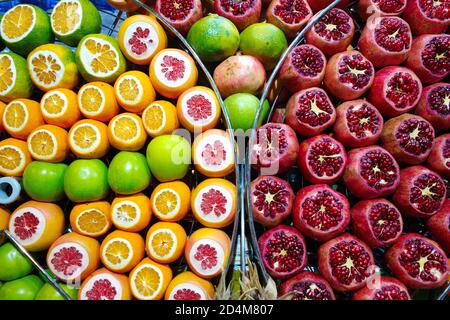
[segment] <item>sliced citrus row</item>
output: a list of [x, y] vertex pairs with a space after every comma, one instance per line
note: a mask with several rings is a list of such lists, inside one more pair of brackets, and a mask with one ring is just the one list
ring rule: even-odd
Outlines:
[[142, 119], [144, 127], [146, 131], [149, 136], [154, 137], [161, 135], [174, 133], [172, 132], [179, 128], [179, 123], [177, 115], [177, 110], [175, 106], [171, 103], [167, 101], [159, 100], [152, 103], [143, 111], [142, 115]]
[[75, 60], [75, 54], [68, 48], [64, 46], [56, 44], [45, 44], [36, 48], [28, 55], [27, 62], [29, 72], [32, 81], [36, 87], [45, 92], [52, 89], [63, 88], [72, 89], [78, 84], [79, 78], [77, 66]]
[[132, 232], [138, 232], [147, 227], [150, 222], [152, 215], [149, 198], [141, 193], [135, 194], [137, 195], [116, 197], [111, 204], [111, 216], [113, 224], [119, 229]]
[[[5, 209], [1, 207], [0, 208], [0, 230], [4, 230], [8, 228], [9, 221], [10, 217], [10, 212]], [[0, 245], [4, 243], [5, 239], [6, 238], [2, 235], [0, 235]]]
[[41, 111], [43, 118], [46, 123], [58, 126], [69, 130], [81, 117], [78, 105], [77, 94], [71, 90], [63, 88], [49, 90], [42, 98], [40, 103]]
[[160, 183], [153, 191], [150, 200], [152, 213], [160, 220], [170, 222], [180, 221], [186, 216], [190, 208], [190, 198], [191, 194], [189, 186], [181, 181], [176, 181], [172, 182]]
[[119, 113], [119, 105], [118, 105], [114, 95], [114, 88], [109, 84], [102, 82], [91, 82], [82, 86], [78, 92], [78, 104], [80, 111], [85, 118], [106, 122], [110, 120]]
[[111, 145], [115, 148], [119, 150], [128, 151], [136, 151], [140, 149], [144, 146], [147, 139], [147, 135], [140, 117], [133, 113], [121, 113], [113, 118], [108, 125], [108, 138]]
[[117, 230], [109, 234], [103, 241], [100, 248], [100, 255], [102, 263], [109, 269], [112, 271], [120, 273], [126, 273], [135, 267], [144, 256], [145, 246], [144, 239], [137, 233], [128, 232]]
[[148, 256], [153, 260], [160, 263], [171, 263], [175, 261], [183, 254], [187, 236], [183, 227], [177, 223], [173, 222], [156, 222], [149, 230], [146, 237], [146, 248]]
[[184, 128], [185, 128], [192, 132], [201, 132], [216, 127], [220, 120], [221, 112], [220, 106], [217, 97], [214, 92], [214, 91], [209, 88], [201, 86], [195, 86], [183, 92], [177, 102], [177, 112], [179, 120]]
[[26, 140], [31, 131], [44, 123], [40, 109], [39, 103], [28, 99], [17, 99], [10, 102], [5, 108], [2, 121], [6, 132], [13, 137], [19, 139]]
[[95, 6], [88, 0], [60, 0], [54, 7], [50, 16], [51, 26], [53, 32], [60, 41], [70, 46], [76, 46], [83, 37], [89, 34], [98, 33], [101, 31], [101, 17], [99, 12]]
[[58, 205], [51, 203], [33, 201], [29, 201], [24, 203], [15, 210], [10, 217], [8, 229], [11, 233], [22, 246], [29, 251], [34, 252], [48, 249], [52, 243], [62, 235], [64, 230], [64, 214], [62, 210]]
[[192, 156], [195, 168], [207, 177], [223, 177], [233, 171], [235, 163], [233, 145], [230, 136], [226, 131], [218, 129], [210, 129], [197, 136], [194, 141], [192, 147]]
[[11, 138], [7, 138], [7, 139], [0, 141], [0, 174], [6, 176], [22, 176], [25, 169], [32, 160], [29, 152], [28, 147], [26, 142], [18, 139]]
[[139, 71], [128, 71], [119, 76], [114, 85], [115, 95], [120, 106], [130, 112], [137, 113], [141, 113], [149, 104], [155, 100], [156, 94], [148, 76], [144, 73]]
[[71, 282], [77, 280], [83, 280], [98, 268], [100, 263], [99, 252], [99, 245], [98, 241], [90, 237], [84, 236], [74, 232], [73, 232], [62, 235], [52, 244], [47, 253], [46, 262], [50, 270], [56, 277], [65, 282]]
[[78, 158], [96, 159], [101, 158], [107, 154], [110, 148], [109, 139], [108, 141], [107, 125], [99, 121], [90, 119], [84, 119], [75, 123], [70, 130], [68, 136], [68, 142], [71, 150]]
[[165, 32], [161, 25], [152, 17], [145, 15], [135, 15], [122, 22], [118, 32], [118, 39], [120, 48], [127, 59], [132, 62], [139, 65], [148, 65], [156, 53], [167, 47], [167, 37]]
[[76, 52], [76, 59], [79, 72], [87, 82], [98, 81], [103, 81], [109, 83], [113, 83], [117, 78], [120, 75], [126, 71], [126, 62], [119, 48], [118, 41], [109, 36], [97, 33], [88, 35], [82, 38], [78, 45]]
[[80, 204], [75, 205], [71, 211], [70, 216], [70, 224], [73, 230], [78, 233], [86, 236], [97, 237], [101, 236], [107, 233], [112, 226], [112, 222], [110, 216], [110, 204], [105, 201], [97, 201], [88, 203]]
[[82, 284], [78, 293], [78, 300], [131, 300], [131, 295], [129, 281], [128, 277], [125, 275], [114, 273], [105, 268], [102, 268], [97, 270], [87, 277]]
[[145, 257], [131, 272], [129, 277], [131, 292], [136, 299], [143, 300], [158, 300], [162, 299], [167, 288], [172, 278], [172, 271], [169, 266], [157, 263]]
[[47, 124], [38, 127], [31, 132], [27, 139], [28, 149], [33, 159], [50, 162], [62, 162], [67, 158], [69, 151], [69, 146], [67, 140], [67, 131], [57, 126]]
[[168, 287], [165, 294], [165, 300], [213, 300], [215, 293], [214, 287], [211, 282], [208, 281], [199, 277], [193, 273], [188, 271], [186, 271], [179, 274], [173, 278]]
[[149, 72], [151, 81], [156, 91], [165, 97], [175, 99], [186, 90], [192, 87], [196, 84], [198, 76], [198, 71], [194, 61], [190, 55], [183, 51], [178, 49], [164, 49], [157, 53], [152, 60], [150, 65]]
[[53, 36], [49, 17], [43, 10], [36, 6], [28, 4], [19, 4], [6, 12], [0, 22], [0, 34], [6, 46], [11, 50], [23, 56], [28, 55], [32, 50], [40, 45], [53, 42]]
[[31, 97], [33, 89], [33, 84], [30, 78], [29, 72], [28, 72], [26, 60], [22, 57], [12, 52], [2, 52], [0, 55], [0, 100], [7, 102], [9, 102], [14, 99], [21, 98], [27, 98]]

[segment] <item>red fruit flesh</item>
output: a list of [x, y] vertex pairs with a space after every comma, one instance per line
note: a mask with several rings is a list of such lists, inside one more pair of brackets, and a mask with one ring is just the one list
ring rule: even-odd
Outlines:
[[331, 94], [342, 101], [354, 100], [360, 97], [369, 90], [372, 85], [374, 79], [375, 71], [372, 63], [367, 59], [358, 51], [347, 51], [334, 55], [329, 61], [326, 68], [324, 80], [324, 85]]
[[436, 34], [443, 33], [450, 24], [450, 4], [448, 1], [426, 0], [408, 0], [406, 8], [402, 16], [410, 25], [412, 30], [415, 35], [428, 34]]
[[439, 174], [443, 177], [450, 179], [450, 133], [437, 137], [434, 142], [433, 147], [427, 160], [427, 167]]
[[[310, 4], [311, 8], [315, 13], [327, 7], [335, 1], [336, 0], [308, 0], [306, 1]], [[341, 8], [345, 8], [349, 5], [350, 1], [351, 0], [343, 0], [335, 7]]]
[[409, 164], [418, 164], [424, 162], [430, 153], [433, 146], [435, 135], [434, 129], [430, 123], [424, 119], [418, 116], [410, 114], [404, 114], [387, 121], [384, 126], [381, 137], [381, 146], [391, 153], [398, 162], [403, 162]]
[[299, 146], [297, 137], [293, 129], [287, 125], [278, 123], [269, 123], [257, 129], [254, 145], [251, 148], [251, 162], [254, 167], [258, 169], [266, 175], [286, 172], [288, 170], [294, 165], [298, 156]]
[[206, 270], [214, 268], [218, 263], [217, 252], [216, 248], [213, 247], [208, 244], [202, 244], [198, 246], [197, 251], [194, 256], [195, 260], [201, 262], [201, 269]]
[[412, 110], [418, 102], [422, 93], [422, 85], [419, 79], [415, 73], [409, 69], [404, 67], [395, 67], [391, 66], [379, 70], [376, 74], [371, 88], [368, 95], [368, 100], [375, 106], [376, 106], [382, 115], [388, 117], [394, 117]]
[[325, 74], [326, 63], [326, 59], [324, 55], [317, 47], [310, 45], [301, 45], [294, 48], [290, 53], [280, 69], [280, 74], [279, 78], [282, 83], [289, 91], [294, 92], [313, 87], [317, 87], [321, 84]]
[[408, 287], [416, 289], [429, 289], [441, 287], [447, 281], [448, 273], [448, 262], [445, 254], [437, 243], [418, 234], [409, 233], [401, 236], [398, 240], [387, 252], [385, 256], [389, 267], [395, 276]]
[[347, 155], [344, 146], [338, 141], [327, 135], [319, 135], [303, 141], [300, 145], [300, 150], [298, 160], [298, 165], [301, 173], [310, 183], [325, 183], [330, 184], [339, 180], [343, 174], [347, 160]]
[[191, 26], [198, 20], [202, 17], [202, 5], [201, 0], [156, 0], [155, 6], [155, 10], [163, 17], [176, 29], [184, 36], [187, 34]]
[[346, 147], [360, 147], [373, 145], [377, 142], [381, 134], [384, 123], [382, 116], [374, 106], [364, 100], [347, 101], [336, 108], [336, 121], [334, 127], [334, 137]]
[[117, 294], [117, 290], [116, 289], [108, 279], [99, 279], [94, 282], [94, 283], [91, 289], [86, 292], [86, 297], [87, 295], [88, 300], [115, 300]]
[[181, 289], [178, 289], [176, 293], [174, 295], [174, 300], [201, 300], [201, 295], [198, 293], [191, 289], [185, 288]]
[[424, 88], [416, 109], [416, 114], [429, 121], [433, 126], [435, 128], [439, 130], [450, 130], [450, 83], [437, 83], [435, 84]]
[[271, 276], [278, 279], [285, 279], [294, 276], [304, 269], [307, 263], [307, 255], [306, 246], [302, 234], [294, 228], [284, 225], [280, 225], [266, 232], [258, 239], [258, 244], [262, 259], [265, 267]]
[[360, 0], [358, 4], [358, 10], [359, 14], [363, 19], [367, 19], [368, 17], [373, 15], [380, 16], [396, 16], [401, 14], [405, 9], [407, 0]]
[[292, 127], [298, 134], [306, 136], [314, 136], [328, 129], [335, 121], [336, 115], [336, 111], [327, 94], [322, 88], [309, 88], [301, 91], [292, 96], [289, 100], [286, 109], [286, 123]]
[[39, 224], [39, 219], [31, 212], [24, 212], [24, 213], [18, 216], [14, 219], [14, 234], [20, 238], [22, 240], [26, 240], [32, 237], [36, 232], [38, 228]]
[[350, 206], [346, 197], [325, 184], [313, 185], [300, 189], [296, 196], [292, 215], [295, 227], [308, 237], [321, 242], [327, 241], [343, 233], [350, 222]]
[[356, 237], [346, 233], [323, 244], [319, 249], [319, 271], [335, 290], [342, 292], [354, 291], [364, 287], [370, 275], [375, 263], [372, 252], [368, 246]]
[[354, 205], [351, 210], [352, 226], [356, 235], [372, 248], [390, 246], [396, 241], [401, 234], [403, 229], [403, 220], [401, 215], [397, 208], [392, 203], [387, 200], [379, 198], [381, 199], [365, 200], [361, 201]]
[[316, 46], [318, 48], [328, 57], [340, 52], [345, 51], [352, 41], [355, 31], [354, 23], [351, 17], [344, 11], [337, 8], [333, 8], [327, 13], [307, 31], [305, 35], [306, 43]]
[[402, 19], [398, 17], [376, 17], [374, 16], [369, 18], [359, 40], [359, 48], [362, 54], [371, 61], [376, 68], [381, 68], [386, 66], [399, 65], [407, 58], [410, 50], [411, 49], [412, 39], [411, 31], [408, 24]]
[[428, 230], [431, 234], [434, 239], [438, 242], [447, 254], [450, 254], [450, 199], [446, 199], [443, 206], [438, 212], [428, 219], [426, 225]]
[[432, 171], [422, 166], [412, 166], [401, 170], [400, 175], [400, 182], [398, 187], [393, 196], [393, 201], [402, 213], [412, 216], [419, 217], [429, 217], [437, 213], [441, 208], [446, 198], [446, 185], [440, 176]]
[[252, 210], [254, 220], [267, 227], [274, 227], [290, 216], [294, 199], [294, 193], [288, 182], [275, 176], [261, 176], [251, 182]]
[[334, 293], [332, 289], [326, 280], [319, 275], [309, 271], [303, 271], [291, 279], [287, 280], [281, 284], [279, 296], [281, 297], [289, 293], [293, 293], [291, 300], [336, 300]]
[[65, 276], [72, 276], [76, 272], [82, 267], [82, 263], [83, 255], [75, 246], [71, 246], [69, 247], [64, 247], [54, 254], [54, 258], [51, 261], [51, 263], [55, 269], [57, 271]]
[[375, 284], [368, 285], [353, 294], [353, 300], [411, 300], [408, 290], [405, 285], [396, 279], [391, 277], [381, 276], [379, 280], [380, 281]]
[[370, 146], [351, 150], [348, 154], [348, 162], [343, 177], [343, 181], [352, 194], [361, 199], [370, 199], [387, 196], [391, 194], [396, 190], [400, 180], [400, 170], [396, 161], [392, 155], [384, 149], [378, 146]]
[[294, 37], [297, 32], [301, 30], [313, 14], [311, 9], [306, 0], [272, 0], [266, 12], [267, 20], [270, 23], [280, 28], [289, 38]]
[[262, 5], [261, 0], [214, 0], [214, 6], [215, 12], [219, 15], [224, 17], [232, 21], [239, 30], [243, 30], [248, 26], [257, 22], [258, 22], [261, 11], [261, 7]]

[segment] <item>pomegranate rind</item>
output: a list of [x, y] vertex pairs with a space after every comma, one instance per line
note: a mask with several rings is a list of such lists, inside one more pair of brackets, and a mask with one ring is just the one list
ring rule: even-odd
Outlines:
[[169, 3], [171, 2], [164, 0], [157, 0], [154, 5], [156, 11], [162, 16], [176, 29], [184, 36], [186, 36], [189, 30], [193, 24], [203, 16], [203, 12], [202, 4], [201, 0], [189, 0], [185, 2], [192, 3], [192, 7], [188, 12], [184, 12], [185, 16], [180, 19], [173, 19], [169, 16], [165, 15], [162, 9], [163, 2]]
[[[222, 2], [219, 0], [215, 0], [214, 5], [215, 13], [228, 19], [232, 21], [239, 31], [241, 31], [250, 25], [258, 22], [261, 13], [262, 1], [260, 0], [255, 0], [251, 2], [252, 6], [246, 9], [244, 13], [239, 12], [235, 14], [226, 10], [222, 6]], [[237, 6], [241, 7], [241, 6], [245, 5], [245, 1], [235, 1]], [[227, 1], [230, 2], [235, 2], [233, 1]]]
[[[404, 284], [398, 280], [391, 277], [381, 276], [378, 283], [376, 287], [372, 287], [376, 284], [368, 284], [363, 288], [353, 294], [353, 300], [411, 300], [408, 290]], [[380, 291], [380, 289], [387, 287], [393, 288], [394, 286], [403, 297], [402, 299], [388, 295], [387, 299], [383, 299], [376, 294]]]
[[[429, 121], [435, 129], [440, 130], [450, 130], [450, 107], [446, 100], [450, 98], [450, 84], [441, 82], [428, 86], [423, 89], [422, 94], [417, 105], [415, 112], [418, 115]], [[442, 89], [443, 87], [446, 92], [449, 92], [449, 95], [444, 96], [443, 100], [441, 101], [442, 105], [439, 106], [443, 108], [444, 113], [440, 113], [433, 109], [430, 104], [431, 95], [437, 90]]]
[[[298, 284], [304, 283], [305, 284], [310, 283], [310, 286], [308, 292], [312, 295], [299, 300], [337, 300], [332, 289], [328, 282], [321, 276], [310, 271], [302, 271], [297, 275], [283, 282], [280, 286], [279, 298], [289, 293], [293, 293], [292, 300], [298, 300], [296, 299], [295, 286]], [[329, 297], [314, 297], [314, 293], [315, 294], [327, 295]], [[318, 292], [315, 290], [323, 290]], [[322, 286], [323, 288], [318, 287]]]
[[450, 162], [449, 158], [450, 148], [450, 134], [446, 134], [440, 136], [435, 139], [434, 144], [426, 163], [427, 167], [441, 175], [441, 177], [449, 179], [450, 177]]
[[128, 277], [125, 275], [114, 273], [110, 271], [105, 268], [101, 268], [94, 272], [85, 279], [82, 284], [78, 293], [78, 300], [94, 300], [89, 297], [88, 292], [94, 288], [95, 282], [100, 281], [107, 281], [109, 285], [113, 288], [115, 292], [110, 294], [114, 294], [113, 299], [100, 295], [99, 300], [127, 300], [131, 300], [131, 294]]
[[181, 300], [177, 296], [178, 290], [187, 291], [191, 293], [191, 294], [195, 294], [198, 300], [210, 300], [214, 298], [214, 294], [215, 292], [214, 287], [211, 282], [201, 278], [189, 271], [186, 271], [181, 273], [174, 277], [167, 288], [165, 295], [165, 300]]
[[[332, 3], [333, 3], [333, 0], [307, 0], [307, 1], [310, 5], [313, 12], [317, 12], [325, 8]], [[343, 0], [336, 6], [339, 8], [345, 8], [349, 5], [350, 1], [351, 0]]]
[[407, 1], [408, 0], [403, 0], [403, 5], [394, 12], [387, 12], [382, 10], [376, 3], [378, 3], [382, 1], [366, 0], [360, 0], [358, 4], [358, 12], [361, 18], [368, 20], [366, 19], [373, 15], [380, 16], [397, 16], [402, 14], [406, 7]]
[[435, 214], [427, 220], [426, 225], [428, 230], [431, 234], [434, 239], [439, 243], [446, 253], [450, 255], [450, 227], [449, 229], [450, 223], [450, 199], [447, 199], [441, 209]]
[[288, 23], [282, 20], [274, 11], [276, 6], [280, 5], [284, 1], [276, 0], [272, 0], [269, 5], [266, 12], [267, 21], [272, 24], [276, 26], [282, 30], [288, 38], [294, 37], [297, 33], [299, 31], [304, 27], [313, 14], [312, 10], [306, 0], [297, 0], [294, 2], [303, 2], [305, 9], [308, 13], [299, 21], [296, 23]]
[[[402, 16], [410, 25], [412, 30], [415, 35], [428, 34], [436, 34], [443, 33], [450, 24], [450, 17], [448, 14], [446, 19], [440, 20], [427, 17], [420, 7], [420, 0], [408, 0], [407, 5], [402, 15]], [[440, 4], [446, 4], [443, 0]], [[434, 2], [429, 2], [433, 4], [434, 6]]]

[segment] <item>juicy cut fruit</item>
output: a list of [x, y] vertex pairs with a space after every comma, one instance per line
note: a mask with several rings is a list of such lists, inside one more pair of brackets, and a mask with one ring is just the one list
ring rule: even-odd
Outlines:
[[439, 174], [444, 178], [450, 178], [450, 134], [446, 134], [440, 136], [436, 138], [434, 142], [433, 147], [427, 160], [427, 167]]
[[153, 261], [148, 258], [144, 258], [130, 273], [129, 278], [130, 286], [132, 294], [137, 300], [158, 300], [162, 299], [167, 288], [172, 278], [172, 271], [168, 265], [160, 264]]
[[165, 295], [165, 300], [210, 300], [214, 298], [215, 291], [213, 286], [210, 282], [199, 277], [190, 271], [186, 271], [181, 273], [174, 277], [167, 288]]
[[450, 227], [449, 229], [450, 221], [450, 199], [446, 199], [443, 206], [438, 212], [428, 219], [426, 223], [427, 229], [431, 234], [434, 239], [436, 239], [441, 246], [447, 254], [450, 253]]
[[53, 202], [61, 200], [65, 196], [64, 189], [64, 178], [65, 172], [68, 166], [62, 163], [52, 163], [37, 161], [32, 161], [26, 168], [23, 175], [23, 186], [27, 194], [33, 199], [39, 201]]
[[201, 0], [156, 0], [155, 5], [155, 10], [163, 17], [179, 32], [185, 37], [192, 26], [192, 25], [202, 17], [202, 4]]
[[383, 276], [381, 276], [378, 283], [376, 284], [367, 285], [367, 286], [354, 293], [353, 300], [411, 300], [408, 290], [403, 283], [394, 278]]
[[[241, 129], [245, 132], [249, 129], [253, 128], [253, 125], [255, 117], [260, 104], [260, 100], [255, 96], [251, 94], [247, 93], [236, 93], [226, 98], [224, 101], [225, 106], [228, 112], [231, 124], [231, 128], [235, 130]], [[257, 125], [259, 127], [265, 120], [266, 122], [268, 116], [270, 107], [269, 103], [266, 99], [262, 106]]]
[[435, 129], [442, 130], [450, 130], [450, 83], [437, 83], [426, 87], [423, 90], [415, 111], [416, 114], [422, 117], [431, 123]]
[[297, 275], [287, 280], [281, 284], [279, 296], [281, 297], [289, 293], [293, 293], [291, 300], [336, 300], [333, 290], [325, 279], [319, 275], [314, 273], [310, 271], [302, 271]]
[[44, 283], [38, 276], [34, 275], [28, 275], [28, 276], [5, 283], [0, 289], [0, 300], [34, 300], [36, 296], [44, 284]]
[[108, 125], [108, 140], [115, 149], [126, 151], [137, 151], [144, 147], [147, 139], [147, 135], [141, 119], [137, 114], [129, 112], [121, 113], [111, 119]]
[[64, 228], [64, 214], [62, 210], [58, 205], [51, 203], [32, 201], [28, 201], [19, 206], [12, 214], [10, 218], [8, 230], [25, 249], [32, 252], [42, 251], [46, 249], [59, 237], [63, 234]]
[[438, 1], [416, 0], [408, 0], [406, 8], [403, 14], [404, 19], [410, 24], [412, 30], [415, 35], [444, 33], [445, 29], [450, 25], [450, 13], [447, 1]]
[[181, 220], [185, 217], [190, 209], [191, 190], [187, 184], [181, 181], [174, 181], [172, 182], [161, 183], [153, 189], [150, 200], [151, 204], [151, 209], [154, 215], [161, 221], [173, 222]]
[[148, 197], [141, 193], [140, 193], [129, 196], [121, 196], [114, 199], [111, 205], [111, 218], [114, 225], [119, 229], [132, 232], [137, 232], [141, 231], [148, 226], [152, 216], [152, 213], [150, 209], [150, 201]]
[[17, 279], [25, 276], [31, 272], [34, 268], [31, 262], [16, 249], [13, 244], [8, 242], [0, 246], [0, 263], [2, 267], [0, 270], [0, 281], [9, 281]]
[[62, 162], [67, 158], [69, 151], [69, 146], [67, 142], [67, 131], [57, 126], [51, 125], [43, 125], [34, 129], [29, 135], [27, 139], [28, 150], [33, 158], [37, 160], [52, 162]]
[[110, 149], [110, 144], [108, 138], [108, 129], [107, 125], [99, 121], [91, 119], [82, 119], [84, 120], [77, 121], [71, 128], [68, 135], [68, 143], [73, 154], [79, 158], [96, 159], [104, 157]]
[[74, 206], [70, 213], [70, 225], [74, 231], [82, 235], [93, 237], [98, 237], [107, 233], [112, 225], [110, 214], [110, 204], [105, 201], [95, 201], [86, 203], [78, 204]]
[[71, 232], [59, 237], [51, 246], [48, 251], [46, 261], [50, 270], [56, 277], [62, 281], [68, 282], [76, 280], [83, 280], [94, 271], [98, 268], [100, 262], [99, 253], [99, 245], [98, 241], [92, 238], [81, 235], [74, 232]]
[[401, 14], [406, 8], [407, 0], [360, 0], [358, 4], [358, 12], [360, 16], [364, 19], [366, 19], [373, 15], [382, 16], [397, 16]]
[[119, 106], [115, 98], [114, 88], [109, 84], [102, 82], [97, 82], [89, 82], [82, 86], [78, 92], [78, 104], [80, 111], [84, 117], [103, 122], [109, 121], [119, 113]]
[[[10, 217], [10, 213], [7, 209], [0, 207], [0, 232], [1, 230], [5, 230], [7, 229]], [[5, 241], [6, 237], [4, 235], [0, 235], [0, 245], [2, 245]]]
[[288, 38], [294, 37], [298, 31], [301, 31], [313, 14], [311, 8], [306, 0], [272, 0], [266, 12], [268, 22], [280, 28], [285, 33]]
[[408, 287], [416, 289], [428, 289], [437, 288], [443, 285], [447, 280], [449, 268], [447, 258], [445, 254], [436, 242], [415, 233], [408, 233], [401, 236], [396, 242], [386, 253], [385, 257], [389, 267], [395, 276]]
[[155, 261], [161, 263], [171, 263], [177, 260], [183, 254], [185, 245], [187, 238], [186, 232], [180, 224], [173, 222], [156, 222], [149, 230], [146, 237], [146, 251], [150, 258]]
[[22, 57], [12, 52], [0, 52], [0, 67], [2, 71], [0, 75], [0, 100], [7, 102], [19, 98], [28, 98], [32, 96], [33, 84], [30, 78], [27, 68], [26, 60]]
[[28, 150], [27, 142], [12, 138], [8, 138], [0, 141], [0, 174], [7, 176], [22, 176], [24, 171], [28, 165], [32, 161], [31, 156]]
[[303, 235], [296, 229], [282, 224], [265, 232], [258, 240], [258, 244], [264, 266], [272, 277], [279, 279], [284, 279], [289, 278], [299, 273], [307, 264], [307, 251]]
[[219, 15], [224, 17], [232, 21], [238, 30], [242, 30], [250, 25], [258, 22], [261, 12], [262, 0], [214, 0], [214, 6], [215, 12]]
[[128, 276], [111, 272], [104, 268], [102, 268], [92, 273], [88, 278], [86, 278], [83, 282], [78, 293], [78, 300], [131, 300], [131, 294]]
[[27, 99], [16, 99], [7, 104], [4, 111], [2, 120], [5, 131], [14, 138], [26, 140], [31, 131], [37, 127], [44, 124], [44, 121], [40, 109], [39, 103], [35, 101]]
[[[328, 7], [328, 6], [335, 1], [332, 0], [307, 0], [307, 1], [310, 5], [313, 12], [317, 12]], [[350, 1], [351, 0], [343, 0], [336, 6], [339, 8], [346, 8], [348, 5]]]
[[315, 240], [322, 242], [327, 241], [335, 237], [344, 232], [350, 222], [350, 206], [346, 197], [325, 184], [318, 184], [302, 188], [297, 194], [294, 203], [292, 215], [294, 226], [307, 236]]
[[179, 128], [179, 120], [177, 116], [177, 109], [171, 102], [160, 100], [155, 101], [145, 108], [142, 114], [142, 119], [143, 125], [148, 135], [152, 137], [156, 137], [160, 135], [166, 134], [170, 134]]
[[[45, 283], [41, 288], [37, 294], [35, 298], [35, 300], [67, 300], [49, 283]], [[57, 283], [69, 296], [72, 300], [77, 300], [78, 291], [79, 290], [75, 288], [66, 284], [61, 283]]]
[[74, 91], [64, 88], [59, 88], [46, 92], [41, 100], [40, 104], [42, 116], [45, 122], [49, 124], [58, 126], [69, 130], [81, 117], [81, 115], [78, 106], [77, 95]]
[[122, 74], [118, 77], [114, 85], [115, 95], [120, 106], [127, 111], [135, 113], [140, 113], [151, 103], [155, 100], [156, 94], [148, 76], [144, 72], [132, 70], [134, 71], [129, 71]]

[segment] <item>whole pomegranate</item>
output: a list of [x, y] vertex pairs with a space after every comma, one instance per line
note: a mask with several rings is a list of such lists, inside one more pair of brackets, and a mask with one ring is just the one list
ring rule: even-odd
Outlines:
[[415, 233], [408, 233], [401, 236], [395, 243], [386, 253], [385, 257], [389, 267], [394, 275], [408, 287], [416, 289], [428, 289], [437, 288], [443, 285], [447, 280], [449, 268], [447, 258], [445, 254], [437, 243], [427, 238]]
[[428, 230], [431, 234], [433, 238], [437, 241], [448, 254], [450, 254], [450, 199], [446, 199], [441, 209], [435, 214], [427, 220], [426, 225]]
[[415, 73], [409, 69], [404, 67], [400, 67], [390, 66], [377, 71], [371, 88], [368, 95], [368, 99], [372, 104], [376, 106], [382, 115], [388, 117], [398, 116], [411, 110], [416, 106], [422, 93], [422, 86], [421, 82]]
[[439, 174], [443, 177], [450, 179], [450, 133], [443, 135], [436, 138], [432, 149], [426, 163], [427, 167]]
[[286, 112], [285, 108], [277, 108], [273, 110], [270, 120], [270, 122], [277, 123], [284, 123], [285, 121], [285, 112]]
[[350, 222], [350, 206], [346, 197], [325, 184], [317, 184], [300, 189], [296, 196], [292, 216], [295, 227], [308, 237], [321, 242], [327, 241], [343, 233], [346, 229]]
[[193, 24], [203, 16], [202, 10], [202, 4], [201, 0], [156, 0], [155, 5], [155, 10], [173, 26], [179, 32], [185, 37]]
[[[311, 8], [315, 13], [321, 10], [326, 8], [334, 2], [336, 0], [307, 0], [311, 7]], [[345, 8], [349, 5], [350, 1], [351, 0], [343, 0], [336, 6], [339, 8]]]
[[398, 280], [391, 277], [381, 276], [376, 284], [367, 285], [353, 294], [353, 300], [412, 300], [405, 285]]
[[358, 3], [358, 13], [362, 18], [367, 20], [367, 18], [373, 15], [376, 16], [396, 16], [401, 14], [405, 10], [406, 6], [407, 0], [360, 0]]
[[402, 169], [400, 173], [400, 182], [393, 196], [393, 201], [403, 214], [405, 214], [416, 217], [429, 217], [437, 213], [443, 205], [446, 198], [446, 185], [440, 176], [434, 172], [422, 166], [413, 166]]
[[359, 40], [359, 48], [363, 55], [370, 60], [377, 69], [387, 66], [398, 65], [404, 62], [410, 52], [412, 41], [412, 35], [409, 25], [402, 19], [398, 17], [381, 17], [371, 16], [367, 21]]
[[351, 210], [351, 217], [353, 229], [356, 235], [372, 248], [385, 247], [392, 245], [402, 233], [403, 229], [403, 220], [401, 215], [397, 208], [392, 203], [385, 199], [379, 198], [378, 199], [364, 200], [360, 201], [353, 206]]
[[288, 182], [275, 176], [260, 176], [251, 182], [251, 200], [252, 212], [254, 220], [267, 227], [273, 227], [279, 225], [284, 220], [290, 216], [294, 200], [294, 193]]
[[433, 146], [435, 135], [433, 127], [428, 121], [419, 116], [406, 113], [394, 118], [388, 120], [384, 125], [381, 137], [381, 146], [391, 153], [397, 161], [409, 164], [419, 164], [425, 161], [430, 153]]
[[336, 291], [344, 292], [353, 291], [363, 288], [375, 268], [375, 263], [371, 249], [363, 242], [350, 234], [346, 233], [321, 245], [318, 252], [319, 271]]
[[315, 88], [306, 89], [296, 93], [290, 98], [286, 107], [286, 123], [292, 127], [298, 134], [306, 136], [314, 136], [326, 130], [334, 124], [336, 117], [336, 111], [326, 92], [323, 89], [314, 87]]
[[439, 130], [450, 130], [450, 83], [437, 83], [424, 88], [416, 109], [415, 113], [427, 120], [433, 125], [433, 127]]
[[351, 150], [348, 154], [348, 162], [343, 177], [343, 181], [352, 194], [361, 199], [370, 199], [387, 196], [395, 192], [400, 182], [400, 169], [394, 157], [387, 151], [381, 147], [377, 146], [370, 146]]
[[327, 90], [335, 97], [342, 101], [354, 100], [360, 97], [368, 91], [374, 81], [375, 71], [372, 63], [367, 59], [358, 51], [346, 51], [334, 55], [329, 61], [325, 70], [324, 83]]
[[310, 183], [325, 183], [329, 184], [334, 183], [342, 177], [347, 161], [347, 155], [344, 147], [340, 142], [329, 136], [323, 134], [304, 140], [300, 145], [298, 161], [298, 166], [301, 173]]
[[333, 290], [325, 279], [319, 275], [314, 273], [310, 271], [302, 271], [297, 275], [285, 281], [280, 285], [280, 289], [279, 296], [281, 297], [289, 293], [294, 292], [291, 300], [336, 300]]
[[289, 278], [299, 273], [307, 264], [307, 251], [304, 239], [301, 233], [292, 227], [284, 225], [280, 225], [265, 232], [258, 240], [258, 244], [264, 266], [272, 277], [279, 279], [284, 279]]
[[334, 137], [344, 145], [344, 146], [353, 148], [358, 147], [369, 146], [376, 143], [381, 135], [384, 123], [383, 118], [375, 106], [364, 100], [357, 100], [345, 102], [336, 108], [336, 120], [334, 126]]
[[261, 12], [261, 8], [262, 4], [261, 0], [214, 0], [214, 9], [217, 14], [231, 20], [234, 24], [240, 31], [244, 29], [250, 25], [258, 22]]
[[355, 26], [352, 18], [343, 10], [337, 8], [333, 8], [323, 16], [307, 31], [305, 35], [306, 43], [316, 46], [318, 48], [328, 57], [340, 52], [345, 51], [352, 41], [355, 31]]
[[428, 34], [434, 34], [443, 33], [450, 24], [450, 10], [448, 1], [420, 0], [408, 0], [406, 8], [403, 13], [403, 17], [410, 25], [412, 30], [415, 35]]
[[292, 38], [301, 30], [311, 17], [313, 13], [308, 3], [304, 0], [272, 0], [266, 12], [267, 21], [272, 24], [280, 28], [288, 38]]

